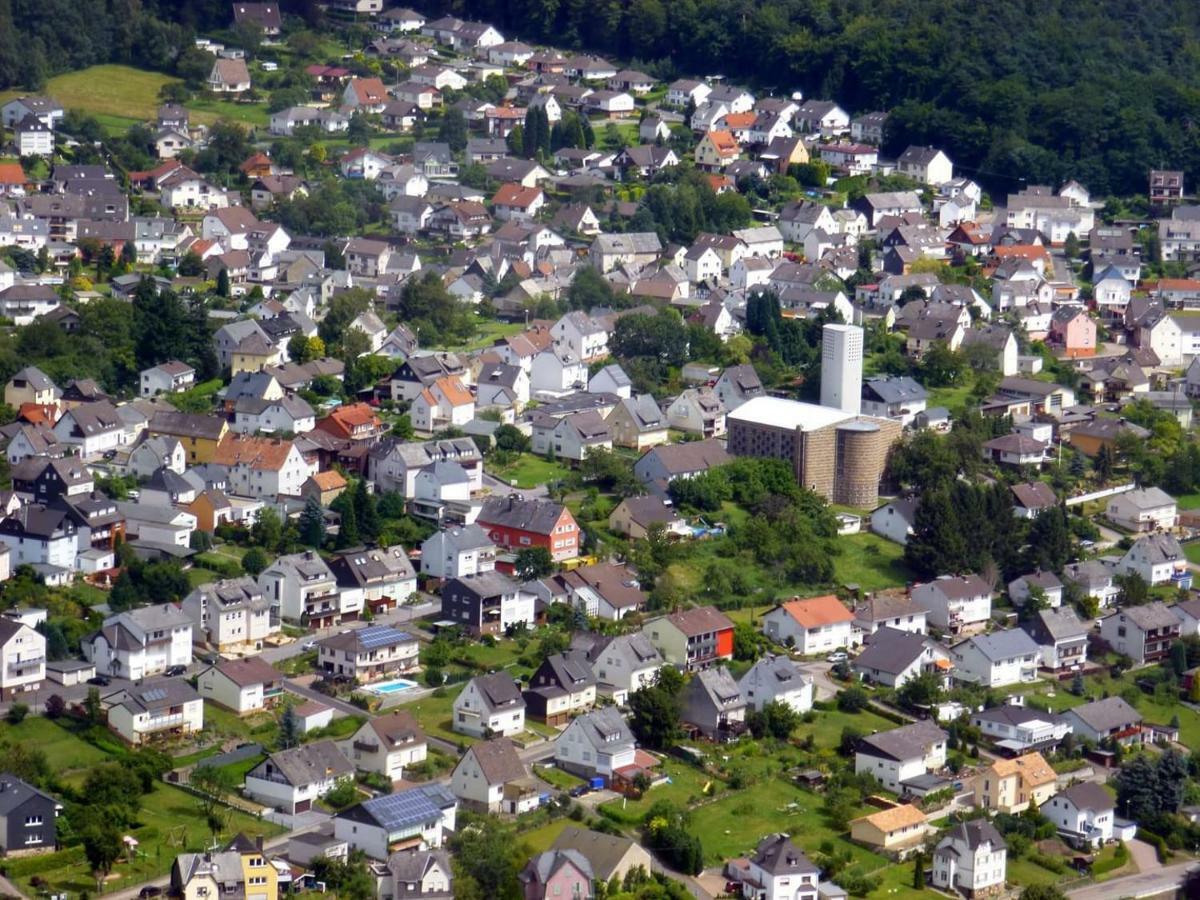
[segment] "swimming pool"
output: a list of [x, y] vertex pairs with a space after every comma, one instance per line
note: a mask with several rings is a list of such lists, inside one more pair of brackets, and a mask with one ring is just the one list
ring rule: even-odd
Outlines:
[[383, 695], [389, 695], [402, 692], [420, 686], [415, 682], [404, 679], [393, 679], [386, 681], [380, 682], [364, 686], [363, 689], [372, 693]]

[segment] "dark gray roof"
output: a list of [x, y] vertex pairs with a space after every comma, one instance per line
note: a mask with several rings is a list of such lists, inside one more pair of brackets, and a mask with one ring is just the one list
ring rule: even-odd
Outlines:
[[528, 774], [513, 742], [503, 736], [475, 744], [466, 752], [473, 755], [488, 785], [505, 784], [523, 778]]
[[973, 644], [988, 660], [996, 662], [1022, 656], [1037, 655], [1038, 645], [1027, 632], [1021, 629], [1010, 629], [972, 637], [953, 648], [957, 651], [964, 644]]
[[327, 739], [274, 753], [250, 774], [271, 762], [291, 786], [299, 786], [324, 781], [330, 776], [347, 776], [353, 774], [354, 766], [341, 752], [334, 741]]
[[1098, 810], [1111, 809], [1115, 807], [1114, 799], [1098, 784], [1086, 781], [1077, 783], [1058, 793], [1058, 797], [1073, 804], [1077, 809], [1089, 809]]
[[499, 571], [490, 571], [468, 576], [462, 576], [452, 579], [448, 583], [456, 583], [469, 590], [482, 598], [487, 598], [515, 592], [518, 588], [517, 583]]
[[938, 851], [953, 850], [953, 844], [962, 843], [968, 849], [973, 851], [984, 844], [990, 844], [993, 850], [1007, 847], [1004, 840], [998, 830], [986, 819], [977, 819], [967, 822], [962, 822], [947, 831], [937, 846]]
[[509, 706], [514, 707], [524, 707], [524, 700], [521, 694], [520, 688], [511, 675], [503, 671], [475, 677], [473, 681], [477, 689], [492, 710]]
[[1089, 630], [1080, 619], [1072, 607], [1063, 607], [1039, 610], [1036, 616], [1044, 632], [1054, 640], [1067, 640], [1073, 638], [1085, 638]]
[[925, 756], [929, 745], [946, 741], [947, 733], [930, 721], [921, 721], [877, 734], [862, 738], [859, 744], [859, 751], [874, 756], [881, 756], [899, 761]]
[[876, 399], [881, 402], [888, 403], [895, 403], [909, 401], [924, 400], [928, 398], [928, 393], [925, 388], [909, 376], [888, 376], [884, 375], [868, 379], [863, 383], [862, 394], [864, 399]]
[[853, 669], [858, 670], [876, 670], [894, 675], [898, 675], [910, 666], [923, 652], [927, 638], [923, 635], [886, 627], [881, 627], [876, 633], [866, 638], [867, 646], [853, 661]]
[[819, 870], [792, 841], [788, 835], [780, 833], [768, 836], [759, 843], [751, 861], [773, 876], [808, 874], [816, 874]]
[[481, 523], [502, 526], [542, 534], [550, 534], [559, 521], [564, 509], [563, 505], [547, 500], [527, 499], [514, 495], [504, 497], [490, 497], [485, 500], [477, 520]]
[[1142, 715], [1119, 696], [1113, 696], [1078, 706], [1066, 711], [1065, 716], [1077, 718], [1095, 732], [1102, 734], [1119, 727], [1142, 722]]

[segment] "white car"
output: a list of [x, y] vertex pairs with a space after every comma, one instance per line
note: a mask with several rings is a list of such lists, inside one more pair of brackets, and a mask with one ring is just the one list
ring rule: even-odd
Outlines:
[[310, 639], [302, 644], [301, 649], [306, 652], [317, 649], [317, 645], [316, 641]]
[[827, 663], [835, 664], [848, 661], [848, 654], [844, 651], [835, 651], [827, 656], [826, 659]]

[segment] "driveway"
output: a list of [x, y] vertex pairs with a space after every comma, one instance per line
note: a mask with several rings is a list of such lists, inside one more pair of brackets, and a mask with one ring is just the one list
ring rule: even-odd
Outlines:
[[1161, 869], [1162, 865], [1153, 846], [1137, 838], [1127, 842], [1126, 846], [1129, 850], [1134, 861], [1137, 865], [1139, 873], [1149, 873]]
[[485, 472], [482, 476], [482, 485], [494, 494], [501, 495], [515, 494], [525, 499], [538, 499], [548, 497], [548, 490], [546, 484], [540, 484], [532, 488], [524, 489], [514, 487], [506, 482], [496, 478]]

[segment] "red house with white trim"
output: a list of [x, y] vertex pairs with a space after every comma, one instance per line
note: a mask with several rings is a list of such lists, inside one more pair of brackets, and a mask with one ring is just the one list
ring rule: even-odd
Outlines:
[[[545, 547], [557, 563], [579, 556], [579, 528], [572, 514], [565, 506], [548, 500], [526, 499], [516, 495], [504, 497], [489, 497], [484, 502], [476, 523], [486, 530], [491, 541], [499, 547], [512, 551], [517, 551], [533, 547]], [[497, 568], [505, 568], [498, 560]]]

